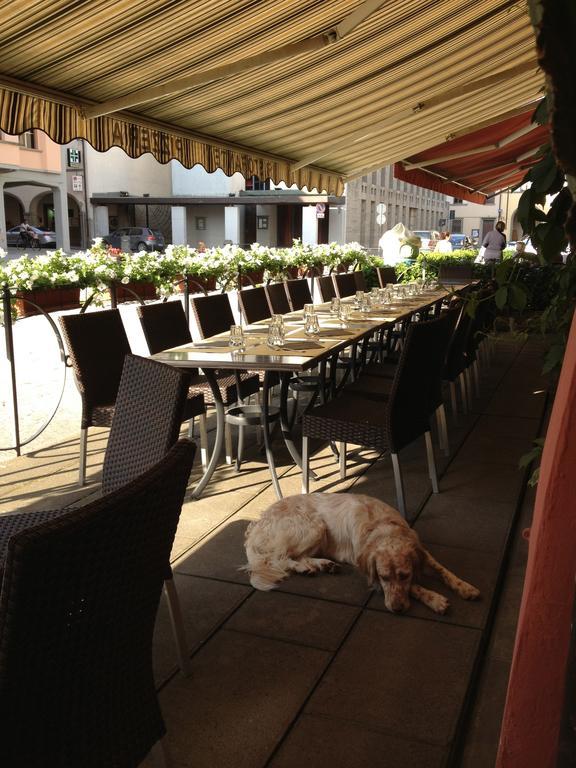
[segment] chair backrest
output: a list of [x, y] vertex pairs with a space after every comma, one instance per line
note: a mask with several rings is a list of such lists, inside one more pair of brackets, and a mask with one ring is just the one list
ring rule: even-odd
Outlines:
[[396, 284], [397, 281], [396, 272], [394, 267], [376, 267], [376, 271], [380, 287], [383, 288], [389, 284]]
[[317, 283], [322, 301], [324, 302], [328, 302], [337, 295], [332, 275], [328, 275], [317, 278]]
[[155, 689], [151, 658], [155, 619], [195, 449], [189, 441], [180, 441], [159, 464], [116, 492], [14, 535], [9, 542], [0, 602], [0, 719], [4, 731], [0, 743], [0, 765], [15, 768], [89, 768], [138, 766], [165, 731]]
[[266, 292], [271, 314], [285, 314], [290, 312], [290, 306], [287, 295], [284, 282], [277, 283], [266, 285]]
[[312, 304], [313, 301], [308, 282], [305, 278], [299, 279], [289, 280], [285, 283], [292, 311], [302, 310], [305, 304]]
[[183, 306], [179, 300], [161, 303], [141, 305], [136, 309], [150, 353], [155, 354], [169, 348], [193, 342]]
[[270, 317], [270, 310], [264, 286], [258, 286], [260, 287], [243, 289], [238, 292], [238, 296], [243, 317], [247, 324], [255, 323]]
[[342, 298], [355, 295], [356, 290], [361, 290], [356, 288], [356, 281], [354, 273], [343, 273], [333, 275], [336, 290], [339, 297]]
[[473, 327], [472, 319], [462, 305], [459, 310], [458, 317], [448, 348], [445, 363], [443, 370], [443, 379], [450, 381], [454, 381], [466, 368], [468, 364], [467, 356], [467, 352]]
[[464, 264], [444, 264], [440, 265], [438, 277], [438, 282], [443, 283], [464, 283], [473, 279], [473, 264], [469, 263]]
[[399, 450], [430, 429], [429, 422], [432, 411], [432, 404], [442, 372], [451, 330], [452, 318], [447, 314], [436, 319], [414, 323], [409, 325], [389, 396], [387, 413], [390, 445], [393, 451]]
[[221, 294], [213, 294], [206, 296], [192, 297], [190, 301], [202, 339], [221, 333], [228, 331], [231, 325], [236, 324], [230, 303], [229, 297], [227, 293]]
[[118, 308], [77, 314], [62, 315], [59, 320], [82, 400], [82, 428], [90, 426], [92, 413], [95, 408], [114, 405], [126, 354], [132, 352], [127, 337]]
[[188, 374], [168, 365], [146, 358], [128, 355], [125, 360], [102, 470], [102, 493], [108, 493], [126, 484], [162, 459], [177, 440], [184, 415], [189, 383]]
[[355, 285], [356, 290], [360, 290], [366, 292], [367, 288], [366, 281], [364, 274], [361, 270], [357, 270], [352, 273], [354, 277]]

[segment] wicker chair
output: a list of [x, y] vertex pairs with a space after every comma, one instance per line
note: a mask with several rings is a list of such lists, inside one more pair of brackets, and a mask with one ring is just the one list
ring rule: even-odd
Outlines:
[[125, 357], [131, 351], [119, 310], [113, 309], [82, 314], [63, 315], [59, 319], [82, 403], [79, 474], [79, 486], [85, 484], [88, 428], [91, 426], [110, 427]]
[[0, 602], [0, 717], [4, 731], [0, 744], [0, 763], [7, 768], [103, 768], [136, 768], [166, 733], [156, 694], [152, 665], [152, 639], [161, 590], [194, 455], [194, 444], [181, 440], [161, 461], [124, 487], [81, 508], [62, 512], [57, 518], [22, 530], [9, 541]]
[[265, 287], [261, 286], [260, 287], [249, 289], [243, 289], [238, 292], [238, 298], [242, 314], [246, 323], [251, 324], [270, 318], [270, 310], [266, 295]]
[[334, 281], [337, 294], [341, 298], [352, 296], [355, 294], [356, 290], [361, 290], [356, 288], [356, 279], [353, 273], [334, 274]]
[[[169, 348], [192, 342], [192, 338], [182, 305], [179, 300], [162, 303], [142, 305], [136, 309], [151, 355]], [[226, 407], [232, 405], [239, 399], [236, 375], [230, 372], [225, 372], [216, 377], [221, 399]], [[214, 393], [205, 378], [200, 375], [198, 369], [188, 369], [190, 390], [190, 397], [202, 393], [206, 406], [214, 406]], [[242, 373], [238, 375], [242, 398], [258, 392], [260, 383], [255, 375]], [[202, 457], [202, 465], [206, 467], [206, 445], [205, 422], [200, 418]], [[231, 438], [229, 428], [226, 433], [226, 450], [228, 463], [232, 462]], [[227, 295], [214, 294], [200, 299], [225, 299], [231, 312]], [[190, 301], [196, 302], [196, 297]]]
[[356, 290], [366, 292], [367, 288], [366, 280], [364, 274], [361, 270], [357, 270], [352, 273], [354, 277], [355, 285]]
[[464, 264], [444, 264], [439, 267], [438, 282], [442, 284], [457, 284], [466, 283], [473, 279], [473, 272], [474, 268], [472, 263], [468, 263]]
[[[102, 493], [107, 494], [115, 491], [135, 478], [161, 459], [178, 439], [181, 424], [186, 418], [186, 411], [190, 404], [187, 375], [178, 370], [146, 358], [127, 354], [118, 390], [116, 404], [102, 470]], [[9, 540], [16, 533], [34, 524], [61, 516], [62, 510], [11, 514], [0, 517], [0, 572]], [[177, 595], [175, 591], [171, 568], [166, 560], [165, 588], [176, 644], [180, 666], [184, 674], [188, 673], [189, 665], [183, 624]], [[202, 395], [196, 397], [203, 406]]]
[[383, 288], [390, 284], [396, 284], [397, 280], [395, 268], [393, 267], [376, 267], [376, 272], [380, 287]]
[[382, 391], [370, 397], [358, 389], [360, 382], [344, 389], [340, 397], [305, 414], [302, 421], [303, 441], [302, 459], [303, 463], [303, 492], [308, 493], [308, 438], [319, 438], [340, 443], [340, 474], [345, 478], [346, 443], [365, 446], [382, 451], [389, 450], [392, 458], [398, 507], [401, 513], [406, 516], [405, 498], [399, 459], [399, 451], [423, 434], [425, 437], [429, 469], [433, 491], [438, 493], [438, 487], [430, 429], [430, 403], [436, 379], [440, 377], [449, 329], [446, 318], [413, 324], [409, 327], [394, 378], [389, 386], [383, 378]]
[[291, 310], [284, 282], [268, 284], [265, 288], [267, 296], [271, 314], [288, 314]]
[[337, 296], [336, 291], [334, 284], [333, 277], [330, 275], [326, 276], [318, 277], [317, 282], [320, 294], [322, 301], [326, 303], [331, 301], [331, 299]]
[[285, 281], [285, 285], [292, 311], [302, 310], [306, 304], [313, 304], [313, 300], [307, 280], [304, 278]]

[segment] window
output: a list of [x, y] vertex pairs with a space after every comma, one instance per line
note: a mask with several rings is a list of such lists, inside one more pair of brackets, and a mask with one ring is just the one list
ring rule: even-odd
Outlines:
[[36, 145], [35, 134], [33, 130], [31, 130], [23, 133], [18, 136], [18, 141], [19, 145], [25, 148], [31, 149], [35, 149]]
[[196, 216], [195, 219], [195, 226], [196, 230], [206, 230], [206, 217]]
[[257, 218], [257, 229], [260, 230], [268, 230], [269, 222], [269, 217], [266, 215], [258, 215]]
[[454, 218], [451, 222], [451, 229], [452, 233], [457, 234], [462, 234], [463, 232], [463, 220], [460, 218]]
[[453, 199], [453, 203], [454, 205], [458, 205], [463, 204], [463, 199], [454, 197]]

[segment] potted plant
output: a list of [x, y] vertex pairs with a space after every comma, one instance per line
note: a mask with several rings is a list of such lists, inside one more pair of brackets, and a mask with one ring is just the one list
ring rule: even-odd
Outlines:
[[80, 306], [80, 292], [82, 276], [77, 270], [77, 261], [70, 259], [61, 249], [30, 258], [27, 254], [9, 262], [3, 267], [2, 281], [16, 294], [16, 308], [19, 318], [39, 314], [40, 308], [47, 312], [62, 309], [76, 308]]

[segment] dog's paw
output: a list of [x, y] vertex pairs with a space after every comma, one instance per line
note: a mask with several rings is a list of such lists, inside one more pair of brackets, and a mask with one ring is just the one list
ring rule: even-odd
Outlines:
[[323, 563], [322, 568], [323, 571], [329, 573], [336, 573], [340, 572], [341, 568], [340, 564], [326, 559]]
[[479, 598], [481, 594], [479, 590], [475, 587], [467, 582], [460, 582], [458, 590], [458, 594], [465, 600], [475, 600]]
[[439, 594], [435, 594], [428, 603], [429, 607], [435, 612], [439, 614], [445, 614], [450, 606], [449, 600], [444, 596]]

